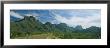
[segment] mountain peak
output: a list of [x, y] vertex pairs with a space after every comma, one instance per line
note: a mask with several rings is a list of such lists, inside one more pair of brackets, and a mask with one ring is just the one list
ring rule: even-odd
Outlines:
[[24, 20], [35, 20], [35, 17], [31, 16], [24, 16]]
[[26, 21], [35, 21], [36, 20], [35, 17], [31, 16], [24, 16], [24, 18], [22, 19], [20, 19], [14, 22]]
[[83, 29], [81, 25], [77, 25], [75, 28], [79, 30], [82, 30]]

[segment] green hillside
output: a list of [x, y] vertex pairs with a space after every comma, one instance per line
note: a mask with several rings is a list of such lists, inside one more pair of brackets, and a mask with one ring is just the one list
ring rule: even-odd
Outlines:
[[75, 27], [75, 28], [67, 26], [65, 23], [56, 24], [52, 24], [49, 22], [47, 22], [44, 24], [38, 20], [37, 20], [32, 16], [25, 16], [24, 19], [19, 20], [10, 22], [10, 36], [11, 34], [10, 38], [13, 39], [100, 39], [101, 37], [101, 28], [100, 27], [92, 26], [88, 28], [84, 29], [80, 25]]

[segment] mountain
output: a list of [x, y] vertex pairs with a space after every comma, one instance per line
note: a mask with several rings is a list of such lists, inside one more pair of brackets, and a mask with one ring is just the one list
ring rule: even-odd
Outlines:
[[82, 30], [84, 30], [81, 25], [78, 25], [74, 28], [75, 32], [85, 32]]
[[[36, 37], [40, 38], [44, 37], [48, 38], [46, 37], [53, 37], [51, 38], [55, 37], [56, 39], [56, 37], [61, 38], [68, 38], [66, 39], [73, 38], [100, 38], [101, 34], [101, 28], [100, 27], [92, 26], [88, 28], [84, 29], [83, 29], [81, 25], [79, 25], [73, 28], [74, 27], [69, 27], [67, 24], [63, 23], [57, 24], [53, 24], [49, 22], [43, 23], [41, 21], [37, 20], [32, 16], [24, 16], [24, 18], [22, 19], [18, 19], [10, 22], [10, 30], [11, 34], [10, 32], [10, 38], [14, 38], [18, 37], [29, 38], [29, 36], [31, 36], [35, 35], [34, 38]], [[15, 19], [17, 18], [12, 18]], [[33, 38], [32, 36], [31, 38]]]
[[77, 30], [83, 30], [82, 26], [80, 25], [78, 25], [74, 28]]
[[56, 24], [52, 24], [49, 22], [47, 22], [44, 24], [38, 20], [37, 20], [32, 16], [24, 16], [24, 18], [22, 19], [17, 20], [9, 23], [11, 23], [10, 27], [11, 26], [10, 30], [11, 28], [11, 32], [25, 32], [29, 33], [34, 32], [101, 32], [101, 28], [94, 26], [89, 27], [91, 28], [83, 29], [81, 25], [76, 26], [75, 28], [67, 26], [65, 23]]
[[101, 32], [101, 28], [100, 27], [92, 26], [88, 28], [86, 28], [85, 32]]

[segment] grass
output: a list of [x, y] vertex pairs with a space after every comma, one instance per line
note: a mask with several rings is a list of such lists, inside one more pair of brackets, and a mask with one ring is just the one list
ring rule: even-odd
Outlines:
[[17, 37], [13, 37], [13, 39], [100, 39], [100, 35], [101, 37], [100, 33], [96, 33], [84, 32], [33, 32], [29, 35], [25, 35], [21, 34], [23, 35], [18, 35]]

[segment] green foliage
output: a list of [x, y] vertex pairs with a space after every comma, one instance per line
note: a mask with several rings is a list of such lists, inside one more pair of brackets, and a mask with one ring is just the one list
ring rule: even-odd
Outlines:
[[10, 38], [13, 38], [11, 39], [16, 38], [23, 38], [21, 39], [28, 38], [26, 39], [31, 38], [36, 38], [41, 39], [39, 38], [45, 39], [43, 38], [54, 39], [97, 39], [101, 38], [101, 34], [100, 31], [101, 33], [101, 28], [93, 26], [89, 28], [85, 29], [81, 28], [83, 27], [81, 26], [80, 25], [75, 28], [67, 26], [65, 23], [56, 24], [52, 24], [49, 22], [44, 23], [46, 24], [41, 23], [39, 20], [35, 20], [35, 18], [31, 16], [29, 17], [25, 16], [24, 19], [13, 22], [10, 22], [10, 28], [11, 26], [10, 31]]

